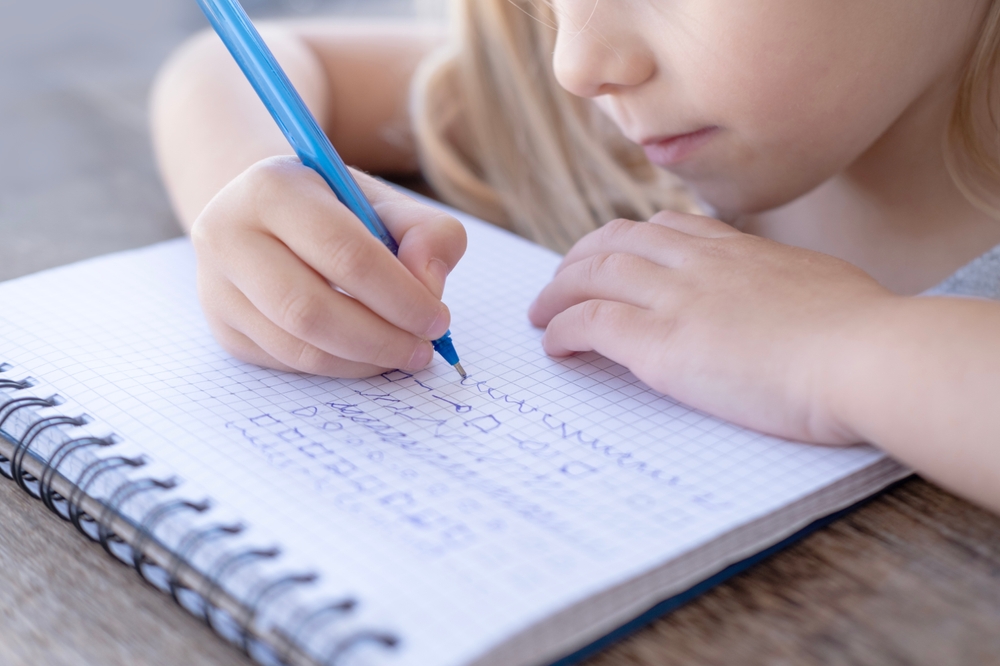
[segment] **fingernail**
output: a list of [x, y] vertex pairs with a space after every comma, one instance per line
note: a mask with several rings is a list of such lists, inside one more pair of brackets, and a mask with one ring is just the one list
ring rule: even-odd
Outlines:
[[432, 324], [425, 333], [425, 337], [431, 340], [435, 340], [442, 336], [448, 329], [450, 321], [450, 317], [446, 308], [442, 307], [442, 309]]
[[439, 288], [443, 288], [449, 272], [448, 266], [442, 261], [439, 259], [435, 258], [430, 260], [427, 267], [427, 271], [434, 279]]
[[420, 343], [415, 349], [405, 369], [410, 370], [418, 370], [427, 366], [431, 361], [433, 354], [433, 349], [430, 343]]

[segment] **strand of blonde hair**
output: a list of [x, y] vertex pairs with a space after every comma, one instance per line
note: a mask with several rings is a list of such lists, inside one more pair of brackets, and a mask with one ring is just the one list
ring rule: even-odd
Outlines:
[[591, 102], [567, 94], [556, 82], [551, 62], [555, 38], [555, 17], [550, 6], [528, 0], [478, 0], [474, 2], [459, 1], [455, 9], [457, 33], [450, 46], [424, 62], [415, 80], [412, 113], [424, 175], [440, 195], [451, 203], [558, 251], [565, 251], [582, 236], [616, 217], [644, 219], [665, 208], [688, 211], [696, 209], [678, 180], [652, 166], [638, 147], [628, 142]]
[[987, 11], [977, 42], [961, 81], [945, 139], [945, 153], [948, 169], [957, 187], [969, 201], [988, 214], [1000, 220], [1000, 210], [997, 199], [997, 189], [1000, 182], [1000, 124], [995, 103], [996, 83], [1000, 61], [1000, 1], [994, 0]]

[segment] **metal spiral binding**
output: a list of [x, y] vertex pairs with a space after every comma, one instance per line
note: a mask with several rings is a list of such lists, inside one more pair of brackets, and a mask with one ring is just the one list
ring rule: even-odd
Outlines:
[[198, 513], [203, 513], [211, 508], [211, 503], [206, 500], [199, 502], [194, 502], [187, 500], [175, 500], [161, 504], [149, 512], [137, 529], [137, 537], [132, 546], [132, 561], [126, 563], [133, 567], [147, 582], [166, 594], [170, 594], [169, 578], [166, 574], [166, 570], [148, 557], [145, 552], [145, 547], [153, 538], [153, 531], [160, 522], [177, 512], [183, 510], [188, 510]]
[[354, 610], [358, 602], [352, 598], [348, 598], [318, 608], [302, 615], [293, 623], [295, 628], [285, 640], [285, 649], [278, 658], [279, 663], [287, 663], [290, 659], [294, 647], [310, 637], [327, 622], [338, 620], [347, 616]]
[[[300, 647], [324, 628], [348, 618], [359, 606], [357, 599], [345, 598], [298, 611], [286, 629], [269, 638], [281, 644], [276, 646], [253, 632], [254, 622], [263, 606], [297, 587], [317, 582], [319, 576], [311, 572], [289, 574], [260, 582], [248, 594], [235, 616], [219, 602], [226, 579], [239, 569], [258, 561], [277, 559], [281, 554], [278, 548], [239, 550], [222, 557], [205, 576], [191, 565], [195, 553], [217, 539], [234, 538], [246, 529], [242, 524], [218, 524], [187, 533], [170, 553], [166, 566], [148, 556], [158, 524], [181, 511], [204, 514], [213, 507], [209, 500], [170, 499], [150, 508], [136, 527], [130, 543], [114, 529], [115, 520], [124, 520], [122, 506], [136, 495], [174, 490], [179, 484], [178, 479], [132, 478], [113, 489], [107, 500], [102, 500], [96, 517], [89, 514], [82, 506], [95, 482], [114, 471], [139, 469], [148, 463], [146, 457], [98, 456], [71, 479], [60, 470], [65, 462], [83, 451], [109, 449], [120, 442], [115, 436], [103, 437], [85, 436], [69, 439], [58, 445], [34, 476], [25, 466], [33, 447], [45, 432], [60, 428], [72, 429], [89, 423], [88, 416], [45, 416], [32, 421], [17, 440], [3, 429], [17, 411], [56, 407], [63, 401], [56, 395], [46, 398], [27, 396], [11, 398], [0, 404], [0, 438], [14, 445], [10, 458], [0, 454], [0, 474], [14, 481], [26, 494], [41, 501], [53, 514], [71, 523], [89, 539], [100, 544], [115, 559], [131, 567], [153, 587], [170, 595], [176, 603], [209, 625], [215, 632], [261, 664], [280, 666], [307, 663], [336, 666], [353, 650], [367, 643], [393, 650], [401, 641], [390, 633], [366, 630], [353, 631], [334, 643], [319, 662], [306, 655]], [[1, 376], [14, 368], [9, 363], [0, 363], [0, 392], [20, 392], [37, 386], [32, 378], [16, 380]], [[57, 480], [69, 488], [68, 497], [55, 490]], [[184, 580], [203, 579], [202, 590], [195, 589]]]
[[235, 618], [216, 603], [216, 599], [221, 590], [223, 580], [239, 569], [256, 561], [276, 559], [280, 554], [280, 550], [276, 548], [254, 549], [236, 552], [222, 558], [220, 562], [216, 563], [212, 572], [208, 574], [207, 578], [209, 585], [208, 590], [202, 595], [204, 600], [204, 619], [211, 628], [218, 634], [238, 646], [244, 642], [245, 627], [241, 626]]
[[163, 480], [151, 478], [142, 478], [124, 483], [115, 490], [107, 502], [97, 520], [98, 530], [98, 539], [104, 550], [128, 566], [134, 559], [134, 554], [131, 547], [108, 526], [113, 516], [120, 512], [119, 508], [124, 502], [138, 494], [155, 490], [169, 490], [175, 488], [179, 482], [174, 478]]
[[47, 460], [41, 474], [38, 486], [38, 491], [41, 500], [48, 509], [64, 520], [70, 520], [70, 513], [67, 500], [54, 489], [53, 482], [57, 475], [60, 465], [74, 453], [92, 447], [109, 447], [117, 443], [113, 437], [99, 438], [88, 436], [70, 440], [59, 446]]
[[38, 499], [39, 497], [33, 490], [29, 488], [29, 484], [38, 480], [23, 470], [23, 461], [35, 439], [47, 429], [59, 426], [79, 427], [86, 424], [88, 420], [85, 416], [75, 417], [54, 416], [37, 421], [23, 434], [10, 460], [8, 465], [0, 465], [0, 473], [12, 479], [26, 492]]

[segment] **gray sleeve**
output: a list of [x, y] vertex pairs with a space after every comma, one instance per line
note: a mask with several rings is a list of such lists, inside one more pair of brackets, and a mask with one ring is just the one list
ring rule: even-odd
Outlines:
[[938, 285], [924, 292], [923, 295], [939, 296], [944, 295], [967, 296], [1000, 300], [1000, 247], [999, 245], [961, 268]]

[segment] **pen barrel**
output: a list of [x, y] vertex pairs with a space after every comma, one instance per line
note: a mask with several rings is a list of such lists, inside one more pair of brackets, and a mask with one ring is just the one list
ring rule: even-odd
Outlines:
[[304, 165], [313, 169], [325, 180], [340, 201], [394, 254], [398, 254], [398, 244], [372, 206], [349, 170], [267, 46], [237, 0], [198, 0], [200, 7]]

